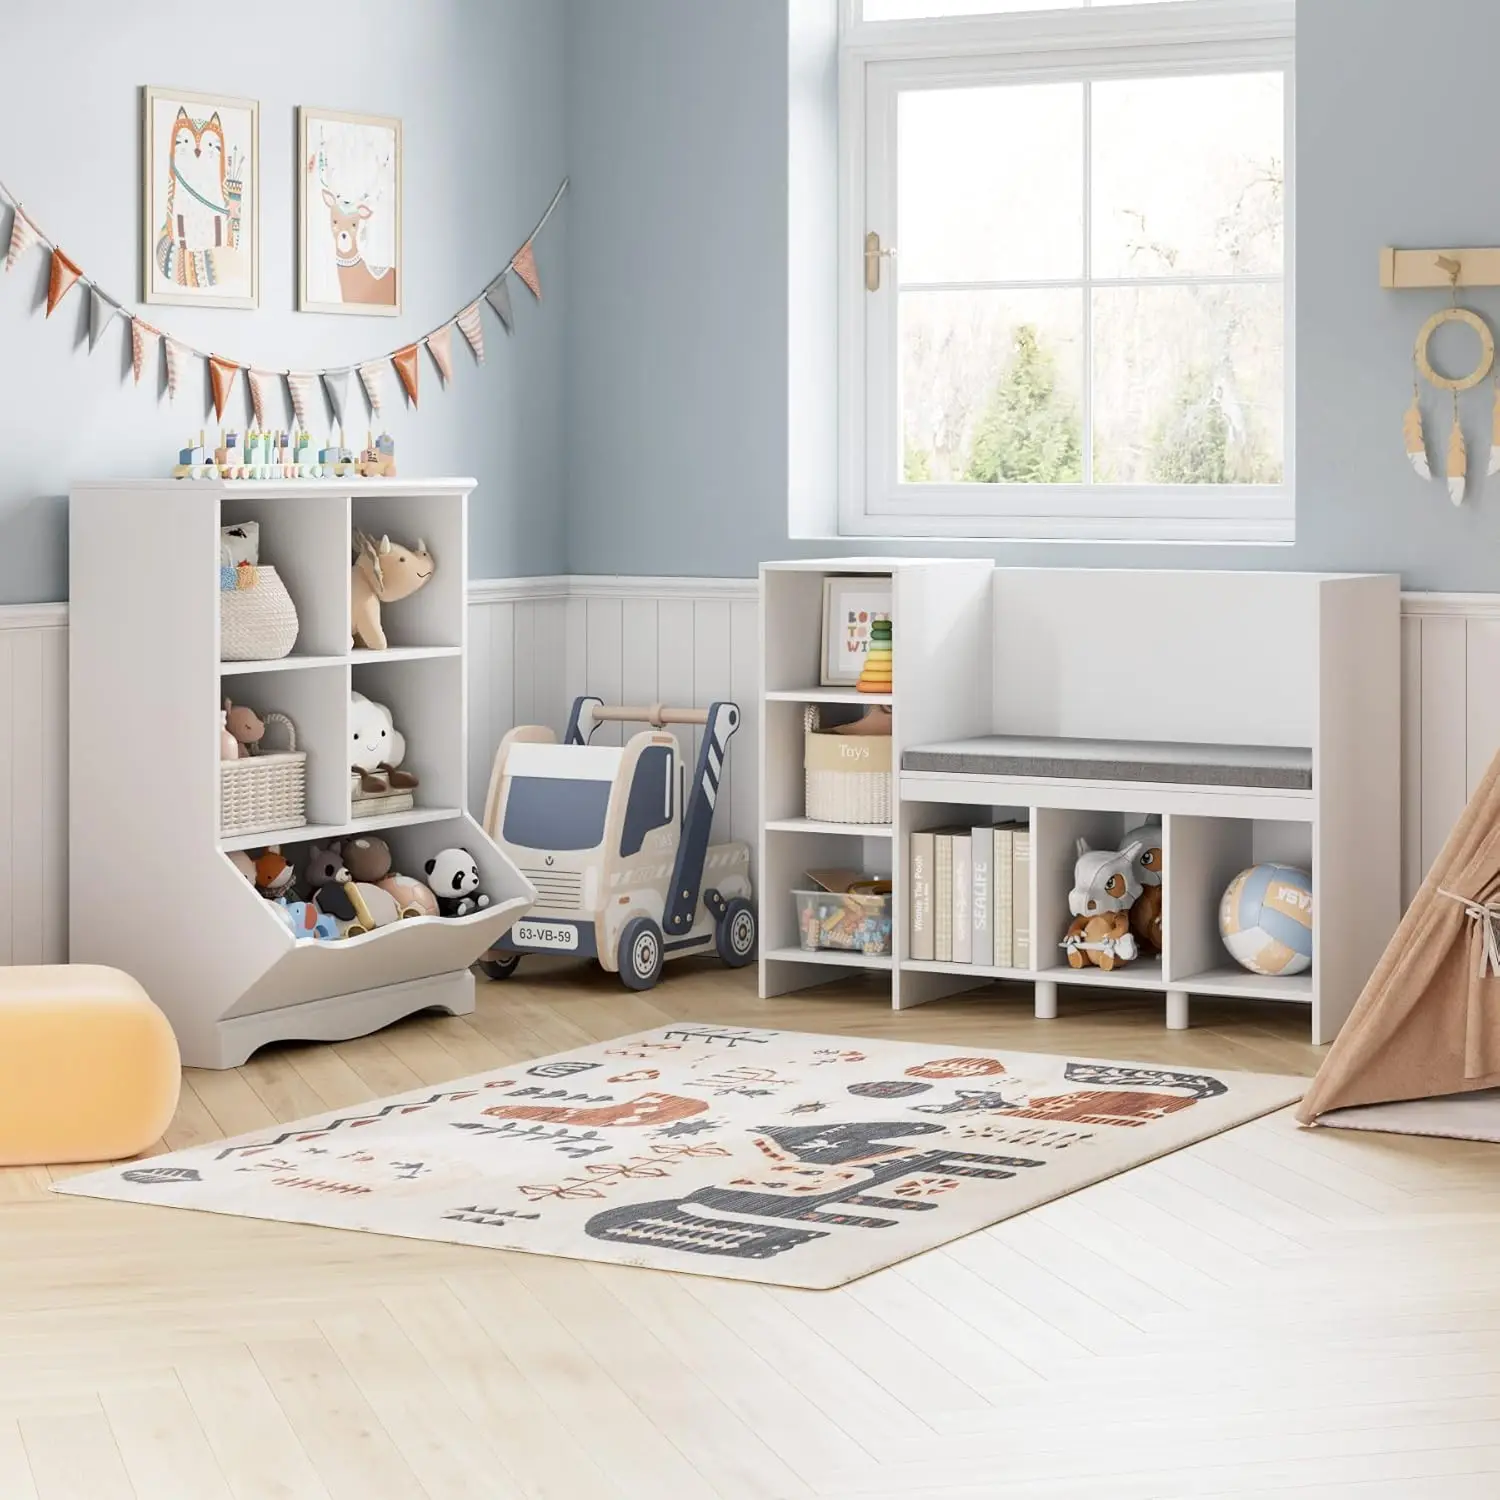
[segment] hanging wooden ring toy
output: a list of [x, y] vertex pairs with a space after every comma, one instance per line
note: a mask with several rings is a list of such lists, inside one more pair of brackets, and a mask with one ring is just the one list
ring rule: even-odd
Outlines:
[[[1469, 309], [1456, 306], [1442, 309], [1429, 318], [1418, 335], [1415, 346], [1415, 358], [1422, 376], [1435, 387], [1455, 392], [1461, 392], [1474, 388], [1488, 376], [1494, 363], [1495, 347], [1493, 334], [1484, 319]], [[1480, 339], [1480, 358], [1470, 374], [1452, 378], [1442, 375], [1435, 370], [1429, 357], [1429, 343], [1436, 329], [1448, 322], [1460, 322], [1472, 328]]]
[[[1414, 368], [1412, 402], [1403, 422], [1405, 445], [1409, 462], [1420, 477], [1429, 480], [1432, 476], [1422, 424], [1418, 373], [1436, 387], [1451, 393], [1453, 410], [1445, 471], [1446, 485], [1453, 505], [1461, 504], [1466, 494], [1468, 458], [1460, 421], [1459, 393], [1475, 387], [1491, 373], [1494, 365], [1494, 338], [1486, 322], [1477, 314], [1458, 305], [1458, 284], [1462, 263], [1440, 255], [1439, 262], [1449, 274], [1452, 286], [1453, 305], [1434, 314], [1423, 326], [1414, 345], [1413, 362]], [[1445, 323], [1460, 322], [1472, 328], [1480, 340], [1480, 360], [1469, 374], [1457, 377], [1440, 376], [1431, 363], [1428, 347], [1433, 333]], [[1491, 450], [1489, 473], [1494, 474], [1500, 466], [1500, 385], [1497, 384], [1494, 445]]]

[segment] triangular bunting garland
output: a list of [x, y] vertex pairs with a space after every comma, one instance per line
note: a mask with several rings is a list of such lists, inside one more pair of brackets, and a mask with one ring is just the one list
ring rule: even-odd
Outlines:
[[247, 372], [247, 383], [250, 393], [253, 418], [256, 430], [267, 431], [266, 412], [272, 382], [279, 382], [279, 374], [251, 368]]
[[479, 303], [476, 301], [461, 311], [455, 320], [470, 346], [478, 363], [483, 364], [485, 358], [483, 332]]
[[451, 384], [453, 376], [451, 341], [452, 325], [448, 324], [430, 334], [425, 341], [429, 352], [439, 371], [444, 386]]
[[382, 362], [373, 361], [359, 366], [359, 374], [372, 414], [377, 417], [382, 415], [381, 398], [381, 379], [384, 366]]
[[161, 335], [159, 331], [138, 318], [131, 318], [132, 364], [135, 385], [140, 383], [147, 357], [152, 354], [160, 341]]
[[90, 352], [94, 349], [111, 321], [122, 310], [112, 302], [96, 287], [90, 287]]
[[286, 377], [296, 421], [300, 430], [307, 430], [310, 425], [309, 414], [314, 398], [316, 375], [306, 372], [287, 372]]
[[508, 334], [513, 330], [514, 314], [506, 274], [502, 272], [487, 288], [485, 295]]
[[[3, 266], [9, 273], [28, 250], [40, 245], [50, 256], [45, 313], [50, 319], [76, 284], [87, 288], [88, 350], [95, 350], [118, 315], [129, 329], [134, 384], [138, 385], [159, 348], [165, 355], [165, 385], [174, 402], [192, 360], [205, 359], [209, 368], [213, 407], [221, 425], [232, 401], [237, 377], [244, 370], [256, 429], [268, 434], [271, 424], [283, 420], [284, 405], [271, 410], [272, 384], [285, 379], [299, 433], [308, 431], [314, 420], [314, 399], [320, 378], [341, 437], [347, 422], [350, 378], [356, 369], [372, 416], [382, 417], [386, 366], [393, 365], [410, 407], [418, 407], [423, 345], [427, 349], [445, 389], [454, 379], [452, 330], [456, 323], [479, 365], [486, 361], [482, 306], [486, 300], [508, 334], [514, 332], [514, 310], [508, 278], [513, 271], [539, 301], [543, 297], [534, 243], [569, 185], [565, 177], [531, 234], [483, 293], [430, 333], [384, 357], [340, 369], [275, 372], [251, 367], [180, 341], [141, 319], [101, 288], [68, 255], [42, 233], [9, 192], [0, 184], [0, 206], [12, 209]], [[1497, 389], [1490, 473], [1500, 472], [1500, 393]], [[1453, 480], [1455, 459], [1449, 454], [1450, 489], [1462, 489]], [[1451, 452], [1461, 452], [1461, 433], [1450, 444]]]
[[184, 364], [192, 352], [187, 346], [172, 338], [165, 337], [165, 346], [167, 373], [167, 386], [169, 399], [174, 399], [178, 389]]
[[221, 422], [240, 367], [216, 355], [210, 355], [209, 362], [216, 418]]
[[5, 262], [5, 269], [8, 273], [24, 253], [36, 242], [36, 231], [21, 209], [17, 207], [14, 211], [10, 240]]
[[350, 374], [350, 369], [344, 369], [322, 372], [322, 378], [334, 421], [340, 428], [344, 427]]
[[411, 344], [395, 352], [391, 357], [391, 362], [395, 368], [401, 383], [413, 408], [418, 407], [419, 369], [419, 345]]
[[60, 249], [54, 248], [52, 254], [46, 309], [46, 317], [50, 316], [83, 273]]
[[532, 243], [529, 239], [517, 253], [512, 264], [517, 274], [536, 298], [540, 300], [542, 295], [540, 281]]

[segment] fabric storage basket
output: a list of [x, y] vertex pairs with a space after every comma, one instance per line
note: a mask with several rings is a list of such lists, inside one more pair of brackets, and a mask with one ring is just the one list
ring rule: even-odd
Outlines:
[[285, 714], [269, 713], [263, 716], [268, 727], [277, 722], [286, 728], [289, 749], [282, 752], [268, 752], [221, 763], [220, 832], [225, 835], [275, 831], [299, 827], [306, 823], [306, 752], [297, 750], [295, 727]]
[[292, 651], [298, 635], [298, 619], [294, 603], [274, 567], [260, 566], [250, 570], [252, 580], [242, 579], [220, 589], [221, 660], [230, 661], [281, 659]]
[[819, 707], [809, 704], [805, 711], [805, 791], [806, 817], [813, 820], [868, 825], [891, 824], [893, 783], [890, 735], [850, 735], [820, 728]]

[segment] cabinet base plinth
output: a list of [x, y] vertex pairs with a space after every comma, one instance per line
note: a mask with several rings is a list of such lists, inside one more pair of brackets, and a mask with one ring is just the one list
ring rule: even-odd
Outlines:
[[348, 1040], [374, 1032], [404, 1017], [428, 1009], [438, 1009], [457, 1016], [475, 1010], [475, 980], [467, 969], [237, 1017], [220, 1022], [206, 1050], [184, 1045], [183, 1065], [224, 1070], [242, 1065], [258, 1048], [272, 1041], [334, 1042]]

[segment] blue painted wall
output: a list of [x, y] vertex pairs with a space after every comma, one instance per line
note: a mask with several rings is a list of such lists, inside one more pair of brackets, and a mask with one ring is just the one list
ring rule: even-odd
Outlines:
[[[419, 337], [479, 290], [529, 230], [566, 170], [562, 6], [551, 0], [362, 0], [358, 7], [326, 0], [259, 0], [248, 22], [242, 9], [157, 0], [147, 8], [108, 0], [56, 0], [50, 5], [0, 6], [0, 175], [79, 264], [117, 295], [139, 295], [139, 86], [147, 83], [257, 97], [261, 101], [262, 291], [259, 312], [152, 307], [148, 317], [192, 343], [276, 367], [349, 364]], [[39, 250], [0, 284], [0, 603], [66, 597], [65, 498], [73, 478], [161, 475], [209, 412], [206, 383], [181, 391], [174, 406], [155, 388], [131, 386], [123, 322], [92, 357], [82, 345], [87, 300], [75, 291], [49, 323], [39, 312], [47, 261]], [[569, 203], [565, 201], [538, 250], [547, 302], [517, 296], [518, 334], [506, 344], [495, 320], [488, 320], [489, 362], [477, 369], [455, 335], [456, 386], [441, 394], [434, 367], [423, 363], [421, 413], [403, 410], [392, 375], [385, 412], [404, 473], [476, 475], [480, 483], [472, 513], [472, 573], [486, 577], [562, 571], [565, 560], [562, 393]], [[399, 320], [295, 313], [294, 108], [301, 103], [402, 117], [405, 136], [405, 311]]]
[[[570, 157], [580, 192], [570, 249], [574, 312], [568, 343], [569, 569], [586, 572], [749, 575], [761, 558], [839, 552], [838, 543], [787, 540], [789, 371], [801, 368], [806, 329], [788, 322], [787, 0], [573, 0], [567, 29]], [[1500, 244], [1492, 75], [1500, 47], [1500, 5], [1483, 0], [1300, 0], [1298, 21], [1297, 542], [1293, 547], [939, 546], [1026, 564], [1399, 570], [1410, 587], [1500, 590], [1500, 479], [1456, 513], [1437, 486], [1422, 486], [1402, 459], [1400, 420], [1410, 396], [1410, 347], [1417, 328], [1441, 298], [1379, 290], [1377, 250], [1383, 244]], [[1486, 392], [1474, 392], [1464, 410], [1471, 452], [1481, 475], [1491, 422]], [[1471, 299], [1500, 320], [1500, 293]], [[833, 421], [832, 390], [825, 390], [824, 422]]]

